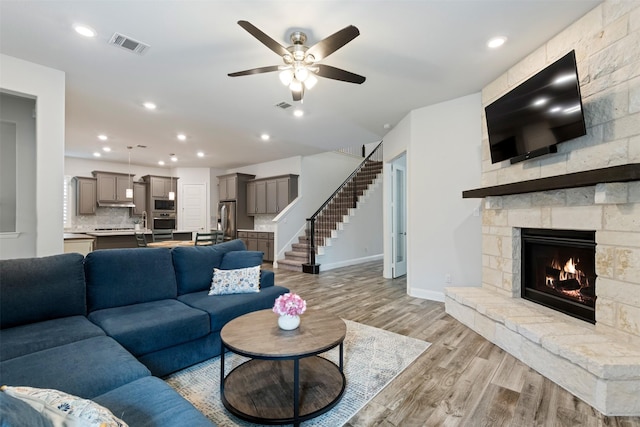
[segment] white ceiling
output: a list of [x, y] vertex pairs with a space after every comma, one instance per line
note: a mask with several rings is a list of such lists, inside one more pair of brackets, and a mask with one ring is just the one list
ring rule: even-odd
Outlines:
[[[411, 110], [478, 91], [547, 40], [599, 4], [599, 0], [548, 1], [534, 0], [451, 0], [445, 1], [393, 0], [378, 1], [346, 0], [289, 1], [279, 0], [121, 1], [109, 0], [79, 1], [0, 1], [0, 52], [66, 72], [66, 156], [88, 158], [103, 145], [96, 135], [106, 133], [113, 151], [100, 157], [106, 161], [127, 162], [127, 145], [147, 145], [146, 149], [133, 150], [132, 163], [157, 167], [157, 160], [168, 160], [170, 152], [179, 156], [175, 167], [211, 167], [223, 169], [380, 141], [389, 130]], [[281, 59], [237, 24], [237, 20], [247, 20], [287, 47], [292, 30], [302, 30], [308, 35], [308, 47], [348, 25], [356, 25], [361, 35], [321, 62], [366, 76], [366, 83], [359, 85], [320, 78], [315, 88], [306, 92], [303, 105], [293, 102], [289, 90], [279, 82], [277, 73], [230, 78], [227, 73], [258, 67], [281, 64]], [[107, 43], [115, 31], [152, 46], [142, 57]], [[74, 23], [88, 24], [98, 32], [94, 40], [81, 37], [71, 29]], [[300, 119], [292, 117], [291, 108], [284, 110], [274, 107], [282, 100], [303, 108], [306, 115]], [[486, 40], [497, 35], [508, 36], [508, 43], [499, 50], [488, 50]], [[159, 106], [151, 113], [140, 106], [149, 99]], [[272, 135], [269, 143], [259, 140], [263, 131]], [[178, 131], [189, 136], [184, 143], [176, 139]], [[198, 149], [206, 153], [204, 159], [196, 156]]]

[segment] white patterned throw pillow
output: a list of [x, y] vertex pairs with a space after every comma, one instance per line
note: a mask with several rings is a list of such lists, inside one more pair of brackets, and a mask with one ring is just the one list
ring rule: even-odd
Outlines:
[[51, 422], [54, 427], [127, 427], [126, 423], [113, 415], [108, 409], [101, 406], [90, 400], [85, 399], [56, 390], [50, 389], [44, 389], [22, 386], [2, 386], [1, 391], [28, 404]]
[[260, 292], [259, 284], [260, 280], [260, 265], [257, 266], [239, 269], [223, 270], [214, 267], [214, 271], [209, 295], [219, 295]]

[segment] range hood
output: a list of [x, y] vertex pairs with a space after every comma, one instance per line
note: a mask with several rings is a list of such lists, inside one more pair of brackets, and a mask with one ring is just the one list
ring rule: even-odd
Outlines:
[[134, 203], [129, 201], [117, 202], [106, 202], [98, 201], [98, 206], [101, 207], [125, 208], [132, 208], [136, 207]]

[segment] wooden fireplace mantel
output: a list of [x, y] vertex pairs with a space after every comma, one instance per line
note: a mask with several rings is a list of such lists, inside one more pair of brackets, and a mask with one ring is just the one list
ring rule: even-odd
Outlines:
[[530, 180], [500, 185], [467, 190], [462, 192], [462, 198], [482, 198], [490, 196], [499, 196], [572, 188], [590, 186], [602, 183], [625, 182], [640, 180], [640, 163], [629, 164], [573, 173]]

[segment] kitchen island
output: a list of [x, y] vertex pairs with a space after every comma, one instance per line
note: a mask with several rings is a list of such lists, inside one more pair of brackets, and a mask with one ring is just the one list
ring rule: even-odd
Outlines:
[[[124, 230], [86, 231], [81, 234], [94, 239], [93, 250], [104, 249], [135, 248], [137, 244], [134, 234], [136, 232], [140, 232], [144, 233], [148, 242], [152, 242], [152, 230], [147, 229], [143, 230], [135, 231], [131, 229]], [[173, 231], [173, 240], [192, 240], [192, 236], [193, 232], [181, 230]], [[65, 233], [65, 245], [67, 240], [66, 236], [70, 233]]]

